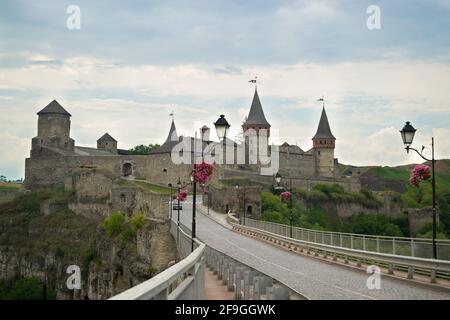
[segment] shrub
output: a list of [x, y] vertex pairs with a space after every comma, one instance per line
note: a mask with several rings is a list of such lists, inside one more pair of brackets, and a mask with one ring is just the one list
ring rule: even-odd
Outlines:
[[88, 270], [91, 261], [92, 261], [96, 263], [100, 261], [99, 257], [95, 248], [94, 247], [90, 247], [86, 249], [82, 252], [83, 271], [84, 270]]
[[145, 217], [143, 213], [141, 212], [139, 213], [135, 213], [132, 215], [130, 223], [132, 227], [136, 230], [138, 230], [142, 228], [144, 226], [145, 222]]
[[118, 234], [122, 231], [124, 223], [125, 223], [125, 217], [122, 213], [118, 212], [112, 212], [110, 216], [106, 218], [103, 224], [103, 228], [105, 229], [106, 233], [107, 236], [110, 237], [114, 236]]

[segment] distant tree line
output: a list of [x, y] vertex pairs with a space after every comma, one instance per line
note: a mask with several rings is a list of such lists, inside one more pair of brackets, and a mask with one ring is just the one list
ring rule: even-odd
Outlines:
[[140, 144], [128, 150], [130, 155], [146, 155], [150, 154], [151, 151], [161, 146], [158, 144], [149, 144], [148, 146], [146, 145]]

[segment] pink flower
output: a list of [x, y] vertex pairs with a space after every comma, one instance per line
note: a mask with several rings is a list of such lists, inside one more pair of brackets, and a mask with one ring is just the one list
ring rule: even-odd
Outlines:
[[281, 193], [280, 196], [282, 201], [285, 201], [290, 200], [291, 196], [292, 196], [291, 192], [287, 191], [285, 191]]
[[193, 175], [194, 179], [197, 183], [206, 183], [213, 172], [213, 167], [212, 165], [205, 162], [203, 162], [195, 166], [195, 169], [193, 169], [191, 174]]
[[413, 186], [419, 187], [422, 180], [428, 180], [431, 176], [431, 171], [430, 167], [426, 165], [420, 164], [421, 165], [416, 165], [411, 171], [409, 179], [409, 183]]
[[187, 197], [187, 192], [183, 190], [181, 190], [178, 194], [177, 199], [181, 201], [185, 201]]

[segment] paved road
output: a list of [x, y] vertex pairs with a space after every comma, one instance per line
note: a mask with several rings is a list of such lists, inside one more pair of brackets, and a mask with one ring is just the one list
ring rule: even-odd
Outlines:
[[[269, 244], [241, 235], [222, 226], [197, 211], [197, 237], [208, 245], [288, 285], [295, 290], [311, 299], [416, 299], [450, 299], [450, 290], [442, 290], [414, 284], [402, 280], [398, 280], [387, 277], [381, 277], [381, 290], [369, 290], [366, 285], [367, 275], [363, 272], [309, 258], [277, 248]], [[183, 202], [183, 209], [180, 213], [181, 223], [191, 228], [192, 199], [189, 204]], [[175, 221], [178, 214], [174, 210], [173, 217]]]

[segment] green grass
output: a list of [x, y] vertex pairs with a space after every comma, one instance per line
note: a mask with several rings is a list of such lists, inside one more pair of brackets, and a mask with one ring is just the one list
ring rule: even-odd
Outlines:
[[153, 184], [148, 182], [142, 181], [134, 181], [133, 183], [145, 189], [145, 190], [157, 193], [166, 194], [170, 194], [170, 190], [172, 190], [168, 187], [160, 186], [161, 185]]
[[[155, 184], [145, 181], [136, 181], [126, 180], [122, 179], [120, 182], [121, 185], [128, 186], [132, 186], [137, 187], [143, 190], [161, 194], [170, 194], [171, 190], [169, 187], [167, 187]], [[172, 192], [177, 192], [174, 190], [172, 190]]]
[[0, 190], [17, 190], [21, 189], [22, 185], [23, 184], [16, 183], [0, 182]]
[[407, 182], [409, 177], [409, 173], [407, 169], [402, 168], [380, 167], [377, 167], [367, 170], [371, 173], [386, 180], [401, 180]]

